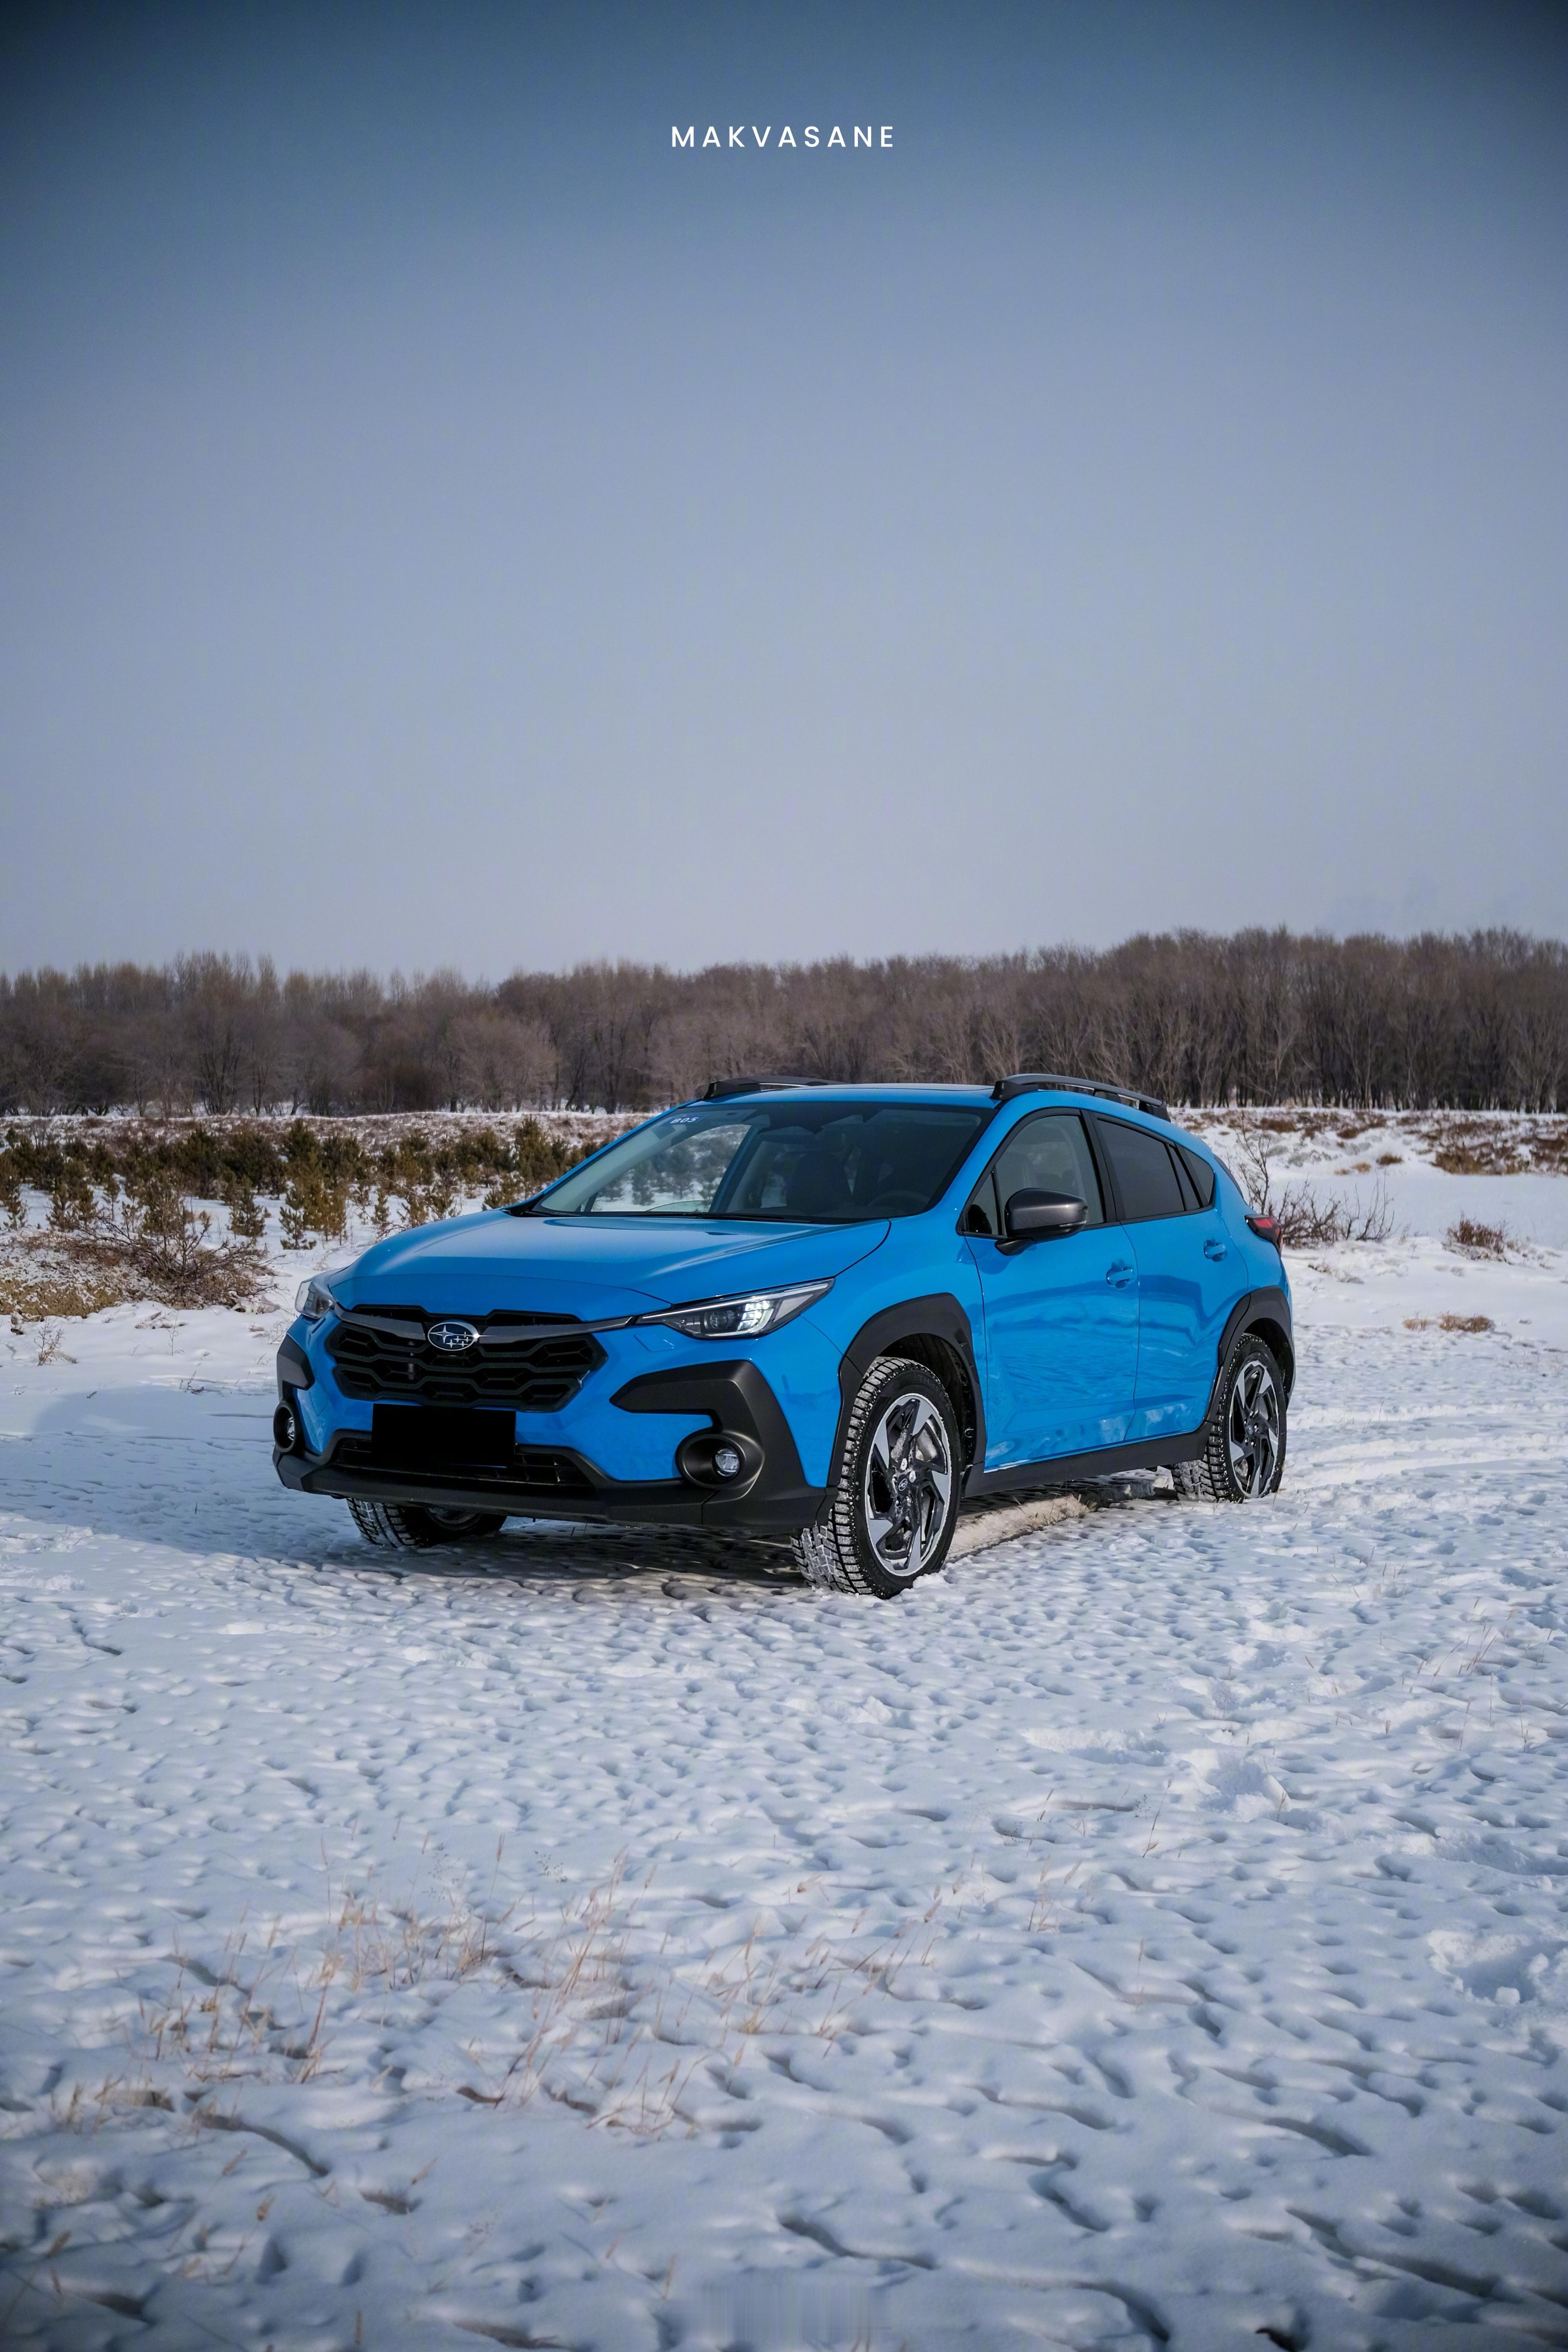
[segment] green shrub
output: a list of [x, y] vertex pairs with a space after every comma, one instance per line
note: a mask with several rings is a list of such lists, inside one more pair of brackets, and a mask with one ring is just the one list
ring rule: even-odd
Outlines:
[[7, 1157], [13, 1164], [18, 1181], [30, 1188], [44, 1192], [51, 1191], [65, 1164], [65, 1152], [58, 1141], [35, 1135], [23, 1129], [12, 1127], [6, 1132]]
[[281, 1234], [285, 1246], [293, 1250], [306, 1246], [313, 1240], [340, 1241], [346, 1236], [351, 1191], [348, 1181], [333, 1178], [319, 1164], [296, 1166], [287, 1181], [279, 1219]]
[[23, 1195], [23, 1181], [17, 1155], [8, 1149], [0, 1152], [0, 1213], [13, 1231], [18, 1230], [24, 1223], [26, 1212]]
[[227, 1171], [220, 1195], [228, 1210], [230, 1231], [234, 1237], [241, 1242], [257, 1243], [263, 1238], [266, 1228], [266, 1213], [249, 1182]]
[[511, 1124], [465, 1126], [447, 1131], [411, 1127], [384, 1144], [370, 1144], [347, 1127], [296, 1118], [281, 1133], [247, 1119], [225, 1127], [205, 1119], [179, 1127], [149, 1120], [62, 1135], [41, 1125], [10, 1125], [0, 1146], [0, 1219], [18, 1227], [25, 1187], [48, 1194], [55, 1232], [86, 1232], [106, 1197], [110, 1209], [121, 1183], [134, 1202], [165, 1195], [225, 1202], [237, 1240], [260, 1240], [267, 1222], [260, 1197], [281, 1200], [283, 1239], [290, 1246], [344, 1238], [351, 1206], [374, 1221], [377, 1233], [449, 1215], [463, 1198], [479, 1194], [495, 1206], [531, 1196], [594, 1150], [552, 1135], [532, 1116]]
[[457, 1206], [456, 1188], [450, 1178], [437, 1171], [427, 1183], [410, 1182], [403, 1190], [406, 1225], [413, 1226], [442, 1220], [453, 1215]]
[[50, 1187], [49, 1228], [59, 1233], [81, 1232], [90, 1227], [98, 1216], [98, 1203], [89, 1171], [80, 1158], [65, 1158]]
[[510, 1167], [519, 1180], [517, 1197], [526, 1197], [564, 1172], [584, 1156], [592, 1147], [574, 1147], [560, 1138], [550, 1136], [531, 1116], [520, 1121], [514, 1131]]
[[[287, 1181], [287, 1163], [273, 1137], [247, 1122], [231, 1129], [220, 1139], [221, 1159], [231, 1183], [250, 1189], [251, 1192], [280, 1197]], [[226, 1197], [220, 1189], [219, 1197]]]

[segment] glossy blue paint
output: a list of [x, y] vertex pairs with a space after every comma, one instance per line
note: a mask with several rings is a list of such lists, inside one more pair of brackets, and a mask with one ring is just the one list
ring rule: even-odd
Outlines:
[[969, 1239], [984, 1297], [988, 1443], [985, 1466], [991, 1470], [1123, 1443], [1132, 1417], [1139, 1346], [1139, 1296], [1136, 1260], [1125, 1228], [1104, 1225], [1020, 1248], [981, 1238]]
[[590, 1321], [714, 1295], [838, 1275], [877, 1248], [888, 1231], [886, 1220], [832, 1226], [782, 1222], [777, 1225], [628, 1215], [584, 1218], [515, 1217], [500, 1209], [410, 1230], [374, 1245], [332, 1285], [344, 1305], [416, 1303], [430, 1315], [525, 1305]]
[[1136, 1439], [1193, 1429], [1203, 1415], [1215, 1374], [1218, 1342], [1236, 1297], [1250, 1286], [1241, 1271], [1242, 1261], [1228, 1234], [1216, 1196], [1215, 1205], [1204, 1212], [1137, 1223], [1126, 1229], [1138, 1273], [1138, 1341], [1135, 1410], [1129, 1435]]

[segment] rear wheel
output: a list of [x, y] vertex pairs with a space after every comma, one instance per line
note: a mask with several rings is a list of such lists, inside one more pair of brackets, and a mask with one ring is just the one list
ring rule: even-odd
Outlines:
[[351, 1513], [363, 1536], [372, 1544], [404, 1549], [426, 1549], [443, 1544], [484, 1539], [497, 1534], [504, 1524], [505, 1514], [403, 1505], [382, 1504], [355, 1499], [349, 1502]]
[[1204, 1436], [1205, 1452], [1197, 1460], [1178, 1465], [1174, 1474], [1178, 1491], [1197, 1499], [1228, 1502], [1253, 1501], [1275, 1493], [1281, 1483], [1287, 1444], [1287, 1404], [1284, 1381], [1273, 1352], [1253, 1333], [1243, 1333], [1232, 1349]]
[[796, 1540], [796, 1556], [808, 1580], [825, 1588], [893, 1598], [923, 1574], [941, 1568], [956, 1526], [961, 1479], [960, 1437], [956, 1414], [944, 1385], [923, 1365], [883, 1357], [873, 1361], [851, 1410], [839, 1479], [826, 1524], [805, 1530]]

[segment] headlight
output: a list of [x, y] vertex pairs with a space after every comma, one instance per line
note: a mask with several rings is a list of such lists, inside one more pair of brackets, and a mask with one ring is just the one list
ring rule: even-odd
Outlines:
[[638, 1323], [670, 1325], [690, 1337], [710, 1340], [757, 1338], [780, 1328], [827, 1293], [832, 1286], [831, 1279], [782, 1288], [721, 1297], [637, 1317]]
[[296, 1300], [296, 1313], [307, 1321], [318, 1321], [329, 1315], [341, 1311], [339, 1302], [324, 1279], [317, 1275], [300, 1285]]

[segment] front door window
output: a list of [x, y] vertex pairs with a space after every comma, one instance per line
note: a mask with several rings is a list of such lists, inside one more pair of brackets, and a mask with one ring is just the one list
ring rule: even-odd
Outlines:
[[1088, 1225], [1096, 1227], [1106, 1222], [1100, 1185], [1081, 1118], [1075, 1113], [1047, 1112], [1025, 1120], [1005, 1143], [984, 1178], [972, 1203], [987, 1221], [983, 1224], [975, 1218], [970, 1229], [1005, 1238], [1005, 1203], [1015, 1192], [1041, 1189], [1085, 1201], [1089, 1210]]

